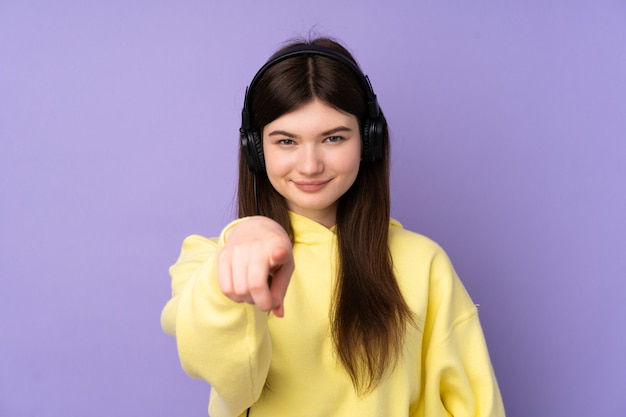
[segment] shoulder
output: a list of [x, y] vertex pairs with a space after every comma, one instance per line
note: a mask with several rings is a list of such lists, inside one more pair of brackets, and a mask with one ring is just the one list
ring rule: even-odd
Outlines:
[[421, 234], [406, 229], [396, 220], [392, 219], [390, 222], [389, 243], [390, 251], [394, 266], [400, 275], [404, 275], [413, 276], [420, 275], [431, 281], [451, 281], [456, 279], [456, 272], [449, 257], [443, 248], [435, 241]]
[[399, 222], [392, 220], [390, 224], [389, 244], [395, 272], [399, 283], [403, 289], [409, 302], [418, 312], [421, 305], [424, 309], [426, 304], [437, 309], [445, 306], [455, 310], [454, 317], [461, 316], [465, 314], [474, 314], [476, 309], [470, 297], [458, 276], [449, 257], [439, 244], [427, 237], [403, 228]]
[[219, 244], [219, 238], [216, 237], [212, 238], [205, 237], [197, 234], [187, 236], [183, 241], [179, 256], [175, 264], [170, 269], [170, 273], [174, 273], [181, 269], [186, 270], [189, 265], [197, 264], [202, 262], [207, 259], [216, 252]]
[[404, 228], [400, 222], [394, 219], [390, 219], [389, 242], [391, 253], [397, 255], [425, 256], [430, 259], [438, 255], [445, 255], [445, 253], [439, 244], [427, 237], [421, 234]]
[[219, 237], [207, 237], [197, 234], [193, 234], [186, 237], [183, 241], [182, 248], [188, 250], [214, 248], [218, 245]]

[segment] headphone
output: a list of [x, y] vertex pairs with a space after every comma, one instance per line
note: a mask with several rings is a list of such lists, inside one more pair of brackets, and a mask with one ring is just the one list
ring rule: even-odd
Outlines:
[[284, 60], [297, 56], [310, 55], [322, 56], [333, 59], [342, 63], [354, 73], [366, 92], [368, 116], [363, 122], [362, 131], [362, 141], [363, 147], [362, 154], [363, 160], [374, 161], [382, 158], [383, 150], [383, 143], [386, 121], [380, 110], [377, 100], [368, 77], [359, 68], [355, 63], [341, 53], [329, 48], [310, 44], [312, 45], [298, 45], [277, 53], [268, 60], [255, 75], [250, 84], [246, 89], [245, 97], [242, 112], [242, 121], [240, 131], [240, 140], [249, 168], [255, 173], [265, 173], [265, 164], [262, 143], [262, 134], [257, 130], [252, 128], [249, 107], [249, 96], [258, 81], [269, 68]]

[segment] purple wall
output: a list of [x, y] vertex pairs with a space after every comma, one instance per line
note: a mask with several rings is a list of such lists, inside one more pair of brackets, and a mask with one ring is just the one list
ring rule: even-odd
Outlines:
[[233, 215], [237, 131], [244, 90], [252, 75], [281, 41], [315, 27], [348, 43], [370, 77], [391, 125], [393, 137], [393, 214], [407, 227], [430, 236], [445, 246], [480, 310], [509, 416], [619, 416], [626, 410], [626, 331], [624, 327], [626, 279], [626, 5], [618, 0], [497, 2], [488, 0], [435, 2], [311, 1], [274, 1], [269, 9], [260, 2], [158, 1], [0, 1], [0, 416], [205, 416], [209, 386], [185, 376], [178, 363], [174, 340], [160, 332], [159, 313], [169, 294], [168, 266], [175, 261], [182, 238], [190, 233], [216, 234]]

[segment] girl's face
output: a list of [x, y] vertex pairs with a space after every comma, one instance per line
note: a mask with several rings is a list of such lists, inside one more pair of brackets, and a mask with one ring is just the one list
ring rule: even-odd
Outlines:
[[263, 148], [267, 173], [272, 186], [286, 199], [288, 207], [291, 211], [310, 218], [330, 228], [336, 221], [337, 201], [353, 184], [358, 174], [361, 157], [361, 141], [359, 125], [356, 116], [337, 110], [314, 98], [314, 100], [276, 119], [263, 128]]

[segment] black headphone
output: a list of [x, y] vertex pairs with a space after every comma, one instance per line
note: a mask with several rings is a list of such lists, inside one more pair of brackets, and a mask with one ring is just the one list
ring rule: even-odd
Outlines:
[[256, 173], [261, 173], [265, 171], [265, 164], [262, 145], [261, 133], [252, 128], [249, 110], [249, 95], [260, 78], [270, 67], [282, 61], [296, 56], [307, 55], [318, 55], [334, 59], [346, 65], [359, 79], [367, 95], [367, 101], [368, 117], [363, 121], [362, 136], [363, 149], [362, 154], [364, 160], [374, 161], [382, 158], [383, 150], [383, 143], [386, 121], [380, 110], [377, 100], [368, 77], [359, 69], [357, 65], [341, 53], [329, 48], [310, 44], [312, 45], [300, 45], [289, 48], [274, 55], [264, 64], [254, 77], [246, 90], [242, 114], [242, 121], [240, 131], [240, 138], [249, 168]]

